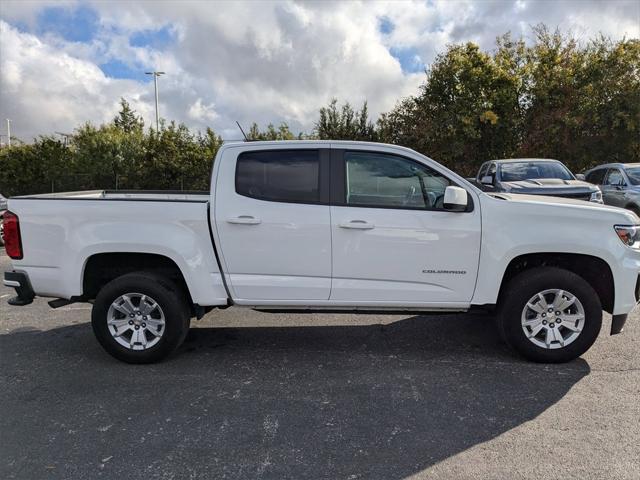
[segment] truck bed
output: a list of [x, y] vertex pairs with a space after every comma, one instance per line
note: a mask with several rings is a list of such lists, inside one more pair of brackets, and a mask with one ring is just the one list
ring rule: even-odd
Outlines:
[[9, 209], [19, 217], [24, 257], [13, 262], [15, 270], [27, 273], [34, 289], [40, 295], [69, 299], [83, 293], [83, 272], [88, 261], [97, 255], [134, 252], [165, 257], [173, 261], [182, 272], [189, 272], [184, 277], [194, 302], [201, 305], [225, 304], [227, 299], [217, 263], [209, 227], [209, 192], [95, 190], [97, 191], [69, 192], [15, 197], [9, 198]]

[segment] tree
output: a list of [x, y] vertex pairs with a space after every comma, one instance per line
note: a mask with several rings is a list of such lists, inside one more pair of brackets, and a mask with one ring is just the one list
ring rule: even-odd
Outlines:
[[255, 121], [251, 126], [247, 135], [248, 140], [255, 141], [263, 141], [292, 140], [299, 139], [303, 136], [300, 134], [296, 137], [291, 131], [287, 123], [283, 122], [276, 128], [273, 124], [269, 123], [265, 131], [261, 131]]
[[640, 40], [613, 41], [604, 37], [599, 37], [582, 46], [572, 38], [563, 36], [559, 31], [551, 32], [542, 25], [535, 29], [537, 41], [528, 51], [530, 91], [526, 114], [524, 139], [520, 150], [522, 154], [557, 158], [565, 162], [575, 170], [580, 171], [594, 165], [613, 161], [630, 162], [640, 159]]
[[10, 195], [40, 193], [65, 190], [102, 189], [124, 188], [129, 189], [187, 189], [208, 190], [213, 159], [222, 144], [222, 138], [209, 128], [203, 133], [192, 133], [184, 124], [163, 124], [160, 132], [150, 131], [144, 133], [141, 122], [134, 121], [121, 123], [123, 119], [133, 119], [123, 105], [123, 112], [113, 122], [97, 127], [88, 123], [76, 129], [68, 147], [54, 137], [41, 137], [28, 145], [20, 145], [0, 150], [0, 192]]
[[521, 156], [558, 158], [578, 172], [590, 166], [607, 161], [640, 161], [640, 41], [635, 39], [616, 42], [600, 37], [584, 45], [558, 31], [552, 32], [542, 25], [534, 28], [536, 41], [529, 46], [507, 34], [498, 38], [494, 52], [483, 52], [473, 43], [449, 46], [428, 69], [425, 81], [417, 95], [403, 99], [389, 112], [381, 115], [377, 123], [377, 136], [382, 141], [400, 144], [411, 147], [442, 162], [462, 174], [473, 175], [481, 162], [491, 159]]
[[120, 99], [121, 109], [113, 120], [114, 125], [126, 133], [130, 133], [144, 128], [144, 123], [142, 118], [136, 115], [135, 111], [131, 109], [129, 103], [123, 98]]
[[49, 136], [39, 137], [33, 144], [20, 144], [14, 145], [10, 148], [4, 148], [0, 150], [0, 190], [4, 195], [9, 196], [30, 193], [45, 193], [57, 189], [55, 183], [61, 171], [68, 169], [71, 162], [71, 153], [60, 140]]
[[517, 149], [519, 134], [518, 129], [520, 125], [518, 95], [519, 79], [513, 68], [515, 49], [505, 39], [505, 43], [500, 50], [500, 61], [483, 51], [473, 43], [452, 46], [444, 53], [438, 56], [427, 72], [427, 78], [418, 95], [402, 101], [390, 114], [382, 116], [378, 124], [380, 138], [384, 141], [406, 145], [433, 157], [462, 173], [471, 174], [486, 159], [509, 156]]
[[374, 126], [369, 120], [367, 101], [364, 102], [361, 110], [355, 112], [348, 102], [339, 109], [335, 98], [330, 101], [329, 105], [320, 109], [319, 114], [319, 120], [316, 122], [314, 130], [319, 139], [348, 140], [375, 141], [377, 137]]
[[[347, 102], [340, 106], [335, 98], [319, 110], [312, 135], [294, 134], [286, 123], [271, 124], [263, 131], [254, 123], [247, 134], [250, 140], [285, 140], [308, 138], [382, 141], [407, 146], [432, 157], [464, 175], [473, 175], [483, 160], [507, 157], [552, 157], [563, 161], [577, 173], [593, 165], [611, 161], [640, 162], [640, 39], [624, 39], [616, 42], [601, 36], [584, 43], [542, 26], [534, 27], [535, 41], [530, 45], [507, 34], [497, 38], [495, 50], [487, 52], [472, 43], [448, 46], [427, 69], [424, 82], [416, 94], [399, 100], [394, 108], [380, 116], [374, 124], [370, 119], [366, 101], [358, 111]], [[144, 131], [143, 121], [122, 98], [118, 115], [108, 124], [97, 126], [86, 124], [76, 129], [68, 147], [54, 137], [42, 136], [31, 143], [0, 149], [0, 191], [10, 195], [94, 188], [207, 189], [213, 160], [223, 141], [213, 130], [193, 133], [183, 124], [162, 122], [160, 132]]]

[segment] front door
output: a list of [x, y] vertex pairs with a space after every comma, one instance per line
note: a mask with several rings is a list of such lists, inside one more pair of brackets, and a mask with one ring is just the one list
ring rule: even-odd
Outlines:
[[229, 156], [221, 159], [216, 186], [214, 218], [220, 243], [221, 260], [226, 266], [227, 278], [237, 304], [267, 304], [271, 301], [303, 301], [328, 300], [331, 286], [331, 259], [330, 208], [328, 204], [328, 175], [329, 149], [311, 147], [288, 150], [273, 148], [257, 151], [249, 150], [238, 154], [232, 148], [227, 151]]
[[363, 151], [335, 150], [332, 154], [332, 181], [339, 185], [332, 185], [331, 225], [333, 248], [333, 278], [331, 294], [331, 301], [386, 306], [438, 306], [468, 303], [472, 297], [477, 276], [481, 235], [481, 222], [479, 209], [471, 204], [467, 212], [457, 213], [445, 210], [443, 206], [444, 190], [454, 183], [437, 170], [417, 160], [373, 150]]
[[625, 197], [626, 181], [620, 169], [616, 168], [611, 168], [607, 173], [602, 189], [604, 204], [621, 207], [625, 207]]

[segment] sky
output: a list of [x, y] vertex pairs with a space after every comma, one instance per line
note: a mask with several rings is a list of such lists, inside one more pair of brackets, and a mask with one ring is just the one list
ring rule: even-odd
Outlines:
[[68, 133], [86, 121], [98, 124], [111, 120], [118, 110], [120, 97], [125, 98], [150, 126], [155, 120], [153, 80], [144, 72], [154, 70], [167, 72], [159, 80], [160, 116], [201, 131], [210, 126], [226, 139], [240, 139], [235, 120], [247, 127], [255, 121], [263, 128], [269, 123], [287, 122], [294, 132], [311, 131], [319, 109], [335, 97], [358, 107], [367, 99], [372, 118], [392, 108], [400, 98], [414, 94], [425, 78], [424, 70], [448, 44], [472, 41], [489, 50], [494, 47], [496, 37], [510, 30], [513, 36], [532, 40], [531, 26], [541, 23], [569, 32], [585, 42], [600, 32], [614, 39], [640, 37], [640, 1], [548, 0], [452, 1], [263, 1], [0, 0], [0, 133], [7, 134], [4, 119], [11, 118], [11, 135], [27, 142], [39, 134]]

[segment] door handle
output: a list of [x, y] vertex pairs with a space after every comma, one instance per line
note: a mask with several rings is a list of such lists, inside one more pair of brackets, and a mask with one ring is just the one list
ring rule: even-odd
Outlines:
[[363, 220], [351, 220], [351, 221], [339, 224], [340, 228], [350, 229], [369, 230], [375, 228], [374, 224], [367, 222]]
[[239, 215], [241, 216], [232, 217], [227, 219], [227, 222], [233, 224], [256, 225], [261, 223], [261, 220], [252, 216], [248, 215]]

